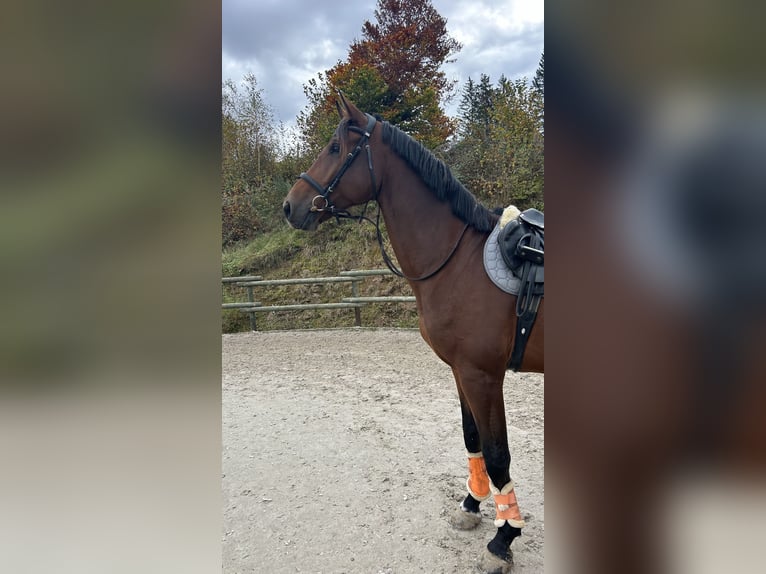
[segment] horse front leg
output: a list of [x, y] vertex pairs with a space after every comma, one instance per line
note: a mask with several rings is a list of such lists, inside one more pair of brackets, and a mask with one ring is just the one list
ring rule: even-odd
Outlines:
[[480, 503], [491, 495], [489, 480], [482, 451], [481, 438], [473, 415], [461, 389], [457, 372], [455, 372], [455, 377], [458, 384], [458, 392], [460, 400], [463, 436], [466, 449], [469, 475], [466, 482], [467, 493], [458, 510], [453, 516], [452, 525], [456, 528], [463, 530], [473, 529], [481, 523]]
[[521, 529], [525, 524], [521, 516], [514, 490], [514, 484], [510, 477], [509, 468], [511, 459], [507, 441], [505, 422], [503, 417], [502, 431], [496, 428], [498, 434], [486, 441], [483, 450], [486, 461], [486, 466], [491, 482], [490, 486], [496, 507], [495, 526], [498, 528], [494, 538], [488, 543], [486, 552], [482, 557], [481, 564], [485, 571], [491, 573], [504, 573], [510, 570], [512, 559], [511, 544], [515, 538], [521, 535]]

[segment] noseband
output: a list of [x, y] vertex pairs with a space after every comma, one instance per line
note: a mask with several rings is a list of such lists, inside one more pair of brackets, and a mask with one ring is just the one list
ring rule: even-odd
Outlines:
[[305, 172], [301, 173], [299, 177], [311, 185], [319, 193], [312, 199], [310, 211], [315, 212], [321, 212], [326, 211], [338, 217], [349, 217], [348, 212], [338, 210], [331, 200], [330, 195], [345, 173], [359, 154], [363, 147], [366, 149], [371, 180], [373, 199], [376, 199], [377, 193], [371, 151], [368, 141], [375, 126], [377, 119], [369, 114], [365, 114], [367, 118], [367, 125], [365, 130], [352, 125], [346, 129], [359, 133], [361, 137], [353, 151], [348, 154], [345, 161], [329, 184], [325, 188]]

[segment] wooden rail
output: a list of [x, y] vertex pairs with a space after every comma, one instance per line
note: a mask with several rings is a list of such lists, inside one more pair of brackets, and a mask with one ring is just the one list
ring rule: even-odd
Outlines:
[[222, 308], [225, 309], [235, 309], [239, 308], [242, 309], [248, 309], [254, 307], [261, 307], [261, 302], [242, 302], [240, 303], [223, 303]]
[[[249, 314], [251, 327], [253, 331], [257, 330], [256, 313], [284, 311], [296, 311], [320, 309], [353, 309], [355, 316], [355, 326], [361, 326], [361, 307], [368, 304], [387, 303], [411, 303], [415, 301], [415, 296], [359, 296], [359, 284], [369, 277], [376, 276], [393, 275], [389, 269], [374, 269], [372, 270], [353, 270], [340, 272], [339, 276], [331, 277], [300, 278], [264, 280], [259, 276], [226, 277], [222, 278], [222, 284], [226, 285], [246, 288], [248, 298], [246, 302], [222, 303], [222, 309], [233, 310]], [[335, 283], [351, 283], [352, 297], [344, 297], [338, 302], [270, 305], [265, 306], [254, 299], [254, 288], [259, 287], [321, 284], [332, 284]]]
[[263, 278], [260, 276], [242, 276], [240, 277], [226, 277], [222, 278], [222, 283], [237, 283], [251, 281], [258, 281]]
[[375, 276], [394, 275], [389, 269], [374, 269], [372, 270], [356, 270], [342, 271], [338, 274], [343, 276], [358, 277]]
[[322, 277], [320, 278], [309, 278], [287, 279], [265, 280], [241, 283], [241, 286], [275, 286], [290, 285], [313, 284], [322, 284], [344, 282], [352, 282], [360, 280], [353, 277]]
[[416, 298], [413, 296], [371, 296], [367, 297], [347, 297], [342, 299], [343, 302], [354, 303], [370, 303], [393, 302], [415, 302]]

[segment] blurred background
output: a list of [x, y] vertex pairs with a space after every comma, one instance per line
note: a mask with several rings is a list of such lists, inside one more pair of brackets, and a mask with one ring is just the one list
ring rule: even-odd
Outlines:
[[220, 316], [218, 311], [220, 212], [220, 4], [205, 2], [33, 2], [4, 4], [0, 55], [4, 77], [0, 98], [0, 266], [2, 270], [0, 328], [0, 466], [0, 570], [4, 572], [211, 572], [220, 567]]
[[610, 3], [557, 1], [546, 2], [547, 101], [546, 128], [546, 206], [549, 219], [548, 366], [546, 377], [546, 494], [549, 512], [546, 539], [546, 570], [574, 572], [761, 572], [757, 541], [765, 539], [766, 482], [765, 363], [766, 237], [766, 134], [757, 11], [754, 6], [717, 2]]

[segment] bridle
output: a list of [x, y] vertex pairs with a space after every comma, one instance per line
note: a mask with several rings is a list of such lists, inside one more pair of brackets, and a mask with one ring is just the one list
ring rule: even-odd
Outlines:
[[[329, 184], [325, 188], [305, 172], [301, 173], [299, 177], [311, 185], [319, 193], [312, 199], [310, 211], [315, 212], [327, 211], [338, 218], [357, 218], [346, 211], [338, 210], [329, 198], [335, 187], [364, 147], [366, 150], [372, 189], [372, 198], [376, 200], [378, 195], [370, 147], [368, 142], [377, 121], [372, 115], [366, 113], [367, 125], [365, 129], [350, 125], [347, 129], [362, 135], [353, 151], [349, 152], [345, 161]], [[323, 201], [325, 205], [318, 205], [317, 200]]]
[[[351, 219], [359, 221], [367, 221], [375, 225], [377, 238], [383, 259], [388, 268], [397, 276], [413, 281], [422, 281], [435, 275], [445, 267], [457, 250], [470, 224], [465, 225], [448, 255], [434, 270], [417, 277], [408, 276], [398, 269], [386, 251], [380, 225], [381, 212], [378, 197], [380, 191], [377, 186], [369, 140], [377, 121], [375, 117], [367, 113], [367, 126], [363, 129], [350, 124], [346, 129], [359, 133], [361, 137], [354, 149], [348, 153], [344, 162], [330, 183], [324, 187], [304, 171], [298, 177], [310, 184], [319, 194], [312, 198], [310, 212], [327, 212], [339, 219]], [[330, 196], [342, 177], [360, 153], [363, 147], [366, 151], [372, 192], [371, 200], [375, 200], [378, 205], [375, 221], [365, 216], [366, 211], [369, 200], [365, 205], [361, 215], [354, 215], [346, 210], [339, 210], [332, 202]], [[317, 200], [323, 201], [324, 205], [317, 204]]]

